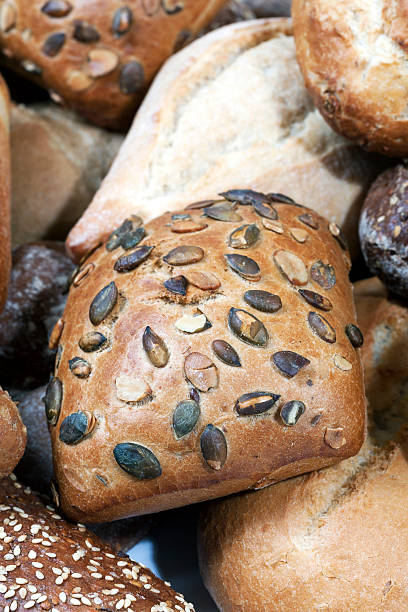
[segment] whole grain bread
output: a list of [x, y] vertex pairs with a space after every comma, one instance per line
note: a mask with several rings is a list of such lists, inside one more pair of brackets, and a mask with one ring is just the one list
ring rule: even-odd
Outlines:
[[26, 429], [22, 422], [17, 408], [15, 404], [11, 399], [8, 393], [0, 388], [0, 478], [9, 475], [13, 470], [22, 456], [24, 452], [26, 441]]

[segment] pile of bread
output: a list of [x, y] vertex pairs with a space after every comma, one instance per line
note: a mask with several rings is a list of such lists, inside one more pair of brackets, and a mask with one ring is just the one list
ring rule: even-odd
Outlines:
[[0, 483], [0, 606], [2, 610], [190, 612], [195, 605], [125, 554], [149, 529], [153, 514], [202, 501], [198, 526], [198, 552], [203, 581], [221, 612], [401, 611], [406, 609], [408, 533], [405, 508], [408, 491], [408, 307], [408, 138], [406, 46], [408, 15], [403, 3], [371, 1], [271, 0], [0, 0], [0, 208]]

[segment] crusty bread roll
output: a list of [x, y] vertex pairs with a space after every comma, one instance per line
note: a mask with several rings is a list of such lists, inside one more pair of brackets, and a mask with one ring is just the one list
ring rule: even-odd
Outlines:
[[7, 287], [11, 264], [10, 241], [10, 169], [9, 124], [9, 95], [7, 87], [3, 79], [0, 74], [0, 217], [1, 221], [0, 226], [0, 312], [3, 307], [7, 294]]
[[24, 452], [26, 441], [26, 429], [21, 420], [17, 407], [8, 394], [0, 388], [0, 478], [9, 475], [13, 470], [22, 456]]
[[12, 242], [16, 245], [43, 239], [65, 239], [67, 233], [88, 205], [109, 169], [111, 163], [123, 139], [121, 135], [108, 132], [92, 126], [77, 118], [74, 114], [51, 103], [40, 103], [29, 107], [22, 105], [13, 105], [11, 111], [11, 134], [12, 203], [11, 214]]
[[[262, 610], [277, 612], [311, 612], [316, 610], [374, 612], [399, 612], [405, 608], [408, 579], [404, 561], [408, 553], [408, 531], [406, 519], [406, 501], [408, 493], [408, 398], [406, 385], [408, 328], [408, 311], [405, 305], [387, 301], [378, 291], [378, 283], [371, 281], [371, 296], [365, 282], [362, 291], [356, 286], [358, 319], [365, 336], [362, 354], [371, 420], [368, 439], [358, 455], [335, 466], [272, 486], [262, 491], [237, 496], [211, 504], [203, 513], [199, 531], [200, 564], [204, 581], [222, 612], [258, 612]], [[396, 434], [403, 423], [401, 434]]]
[[359, 353], [362, 337], [356, 325], [348, 273], [350, 262], [339, 227], [282, 195], [241, 190], [225, 193], [226, 199], [201, 202], [175, 214], [167, 213], [141, 228], [136, 217], [127, 219], [103, 245], [86, 258], [73, 282], [58, 333], [60, 338], [55, 375], [48, 387], [46, 401], [62, 508], [71, 517], [90, 522], [158, 511], [266, 484], [329, 464], [356, 453], [364, 438], [365, 404]]
[[0, 46], [3, 51], [3, 59], [9, 67], [25, 74], [49, 90], [54, 100], [61, 100], [93, 123], [110, 128], [123, 128], [127, 127], [153, 76], [163, 62], [189, 33], [197, 31], [209, 21], [225, 0], [133, 0], [125, 4], [112, 0], [78, 0], [74, 2], [67, 0], [7, 0], [2, 2], [0, 9]]
[[215, 31], [190, 45], [168, 61], [157, 77], [108, 175], [87, 211], [69, 235], [67, 246], [72, 255], [78, 259], [93, 245], [115, 228], [128, 214], [139, 213], [146, 221], [168, 210], [177, 210], [182, 202], [215, 197], [220, 191], [238, 186], [264, 191], [280, 191], [313, 208], [341, 226], [349, 239], [352, 254], [357, 250], [357, 229], [359, 208], [370, 180], [378, 170], [378, 162], [334, 133], [322, 119], [305, 90], [296, 60], [291, 22], [287, 19], [270, 19], [235, 24]]
[[308, 89], [316, 105], [328, 123], [340, 133], [369, 150], [392, 156], [406, 156], [408, 152], [408, 120], [406, 110], [406, 102], [408, 95], [407, 52], [408, 18], [406, 2], [402, 0], [383, 2], [379, 0], [349, 0], [342, 2], [331, 0], [293, 0], [292, 12], [298, 60]]
[[126, 610], [136, 612], [194, 612], [193, 605], [185, 601], [184, 597], [172, 590], [169, 585], [153, 575], [149, 569], [132, 561], [124, 555], [116, 555], [112, 549], [97, 538], [82, 525], [73, 525], [62, 519], [51, 505], [45, 506], [42, 500], [28, 488], [24, 488], [12, 475], [0, 483], [0, 507], [2, 554], [2, 577], [0, 591], [0, 603], [4, 611], [45, 610], [64, 612], [86, 612]]

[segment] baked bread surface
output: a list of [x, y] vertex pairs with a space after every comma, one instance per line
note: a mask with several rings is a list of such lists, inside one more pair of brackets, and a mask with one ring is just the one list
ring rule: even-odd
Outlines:
[[7, 392], [0, 389], [0, 478], [9, 475], [13, 470], [23, 455], [26, 443], [26, 429], [21, 419], [16, 405], [11, 399]]

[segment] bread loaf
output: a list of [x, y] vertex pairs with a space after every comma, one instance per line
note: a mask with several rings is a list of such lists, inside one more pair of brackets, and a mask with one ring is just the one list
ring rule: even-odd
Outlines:
[[358, 320], [365, 337], [362, 353], [370, 418], [368, 438], [359, 454], [334, 466], [278, 484], [261, 491], [234, 497], [211, 504], [203, 513], [199, 531], [200, 564], [204, 581], [222, 612], [257, 612], [261, 610], [308, 612], [319, 610], [373, 612], [398, 612], [405, 607], [408, 581], [403, 561], [408, 553], [408, 531], [406, 521], [406, 497], [408, 493], [408, 433], [406, 425], [408, 420], [406, 380], [407, 362], [405, 347], [408, 340], [408, 312], [405, 305], [387, 301], [378, 291], [378, 283], [370, 281], [372, 292], [367, 292], [367, 283], [356, 286]]
[[43, 103], [30, 106], [13, 105], [11, 111], [11, 157], [12, 179], [12, 202], [11, 221], [13, 246], [43, 239], [65, 239], [67, 233], [88, 205], [99, 186], [120, 146], [122, 139], [121, 135], [104, 131], [78, 119], [74, 114], [51, 103]]
[[44, 504], [39, 497], [28, 488], [24, 488], [13, 475], [1, 481], [0, 490], [0, 500], [2, 575], [0, 590], [0, 603], [3, 610], [50, 610], [62, 612], [86, 612], [126, 610], [136, 612], [193, 612], [193, 606], [145, 567], [133, 562], [125, 556], [114, 554], [113, 550], [92, 534], [82, 525], [73, 525], [62, 519], [52, 506]]
[[55, 101], [62, 101], [93, 123], [114, 129], [127, 127], [153, 76], [163, 62], [189, 33], [199, 30], [216, 12], [225, 0], [132, 0], [125, 5], [112, 0], [80, 0], [73, 2], [66, 0], [17, 0], [12, 3], [7, 0], [1, 3], [0, 24], [0, 43], [5, 63], [16, 71], [22, 72], [49, 90]]
[[407, 52], [408, 15], [405, 1], [385, 2], [378, 0], [349, 0], [343, 3], [332, 0], [293, 0], [292, 12], [298, 60], [308, 89], [316, 105], [331, 127], [348, 138], [369, 150], [392, 156], [406, 156], [408, 151], [408, 121], [406, 111], [406, 101], [408, 93]]
[[178, 210], [181, 202], [216, 197], [218, 192], [230, 188], [243, 187], [265, 192], [282, 192], [315, 209], [342, 227], [349, 241], [352, 255], [358, 250], [357, 231], [359, 209], [370, 180], [378, 172], [379, 162], [334, 133], [322, 119], [305, 90], [296, 60], [291, 21], [287, 19], [270, 19], [236, 24], [217, 30], [190, 45], [168, 61], [157, 77], [108, 175], [87, 211], [69, 235], [67, 244], [70, 252], [77, 259], [120, 224], [126, 216], [136, 213], [148, 220], [168, 210]]
[[0, 477], [4, 477], [11, 473], [21, 458], [24, 452], [26, 440], [26, 429], [21, 420], [17, 407], [10, 398], [7, 392], [0, 389]]
[[141, 228], [136, 217], [130, 218], [105, 243], [85, 259], [70, 291], [61, 329], [58, 360], [46, 399], [62, 508], [70, 517], [92, 522], [157, 511], [187, 504], [275, 481], [332, 463], [356, 453], [364, 438], [365, 406], [358, 347], [362, 339], [355, 325], [351, 289], [347, 276], [350, 263], [339, 228], [282, 195], [265, 195], [251, 191], [226, 192], [225, 199], [197, 203], [175, 214], [167, 213]]
[[10, 158], [9, 135], [9, 95], [6, 84], [0, 74], [0, 178], [0, 216], [1, 220], [0, 227], [0, 312], [3, 307], [6, 299], [11, 262], [10, 245]]

